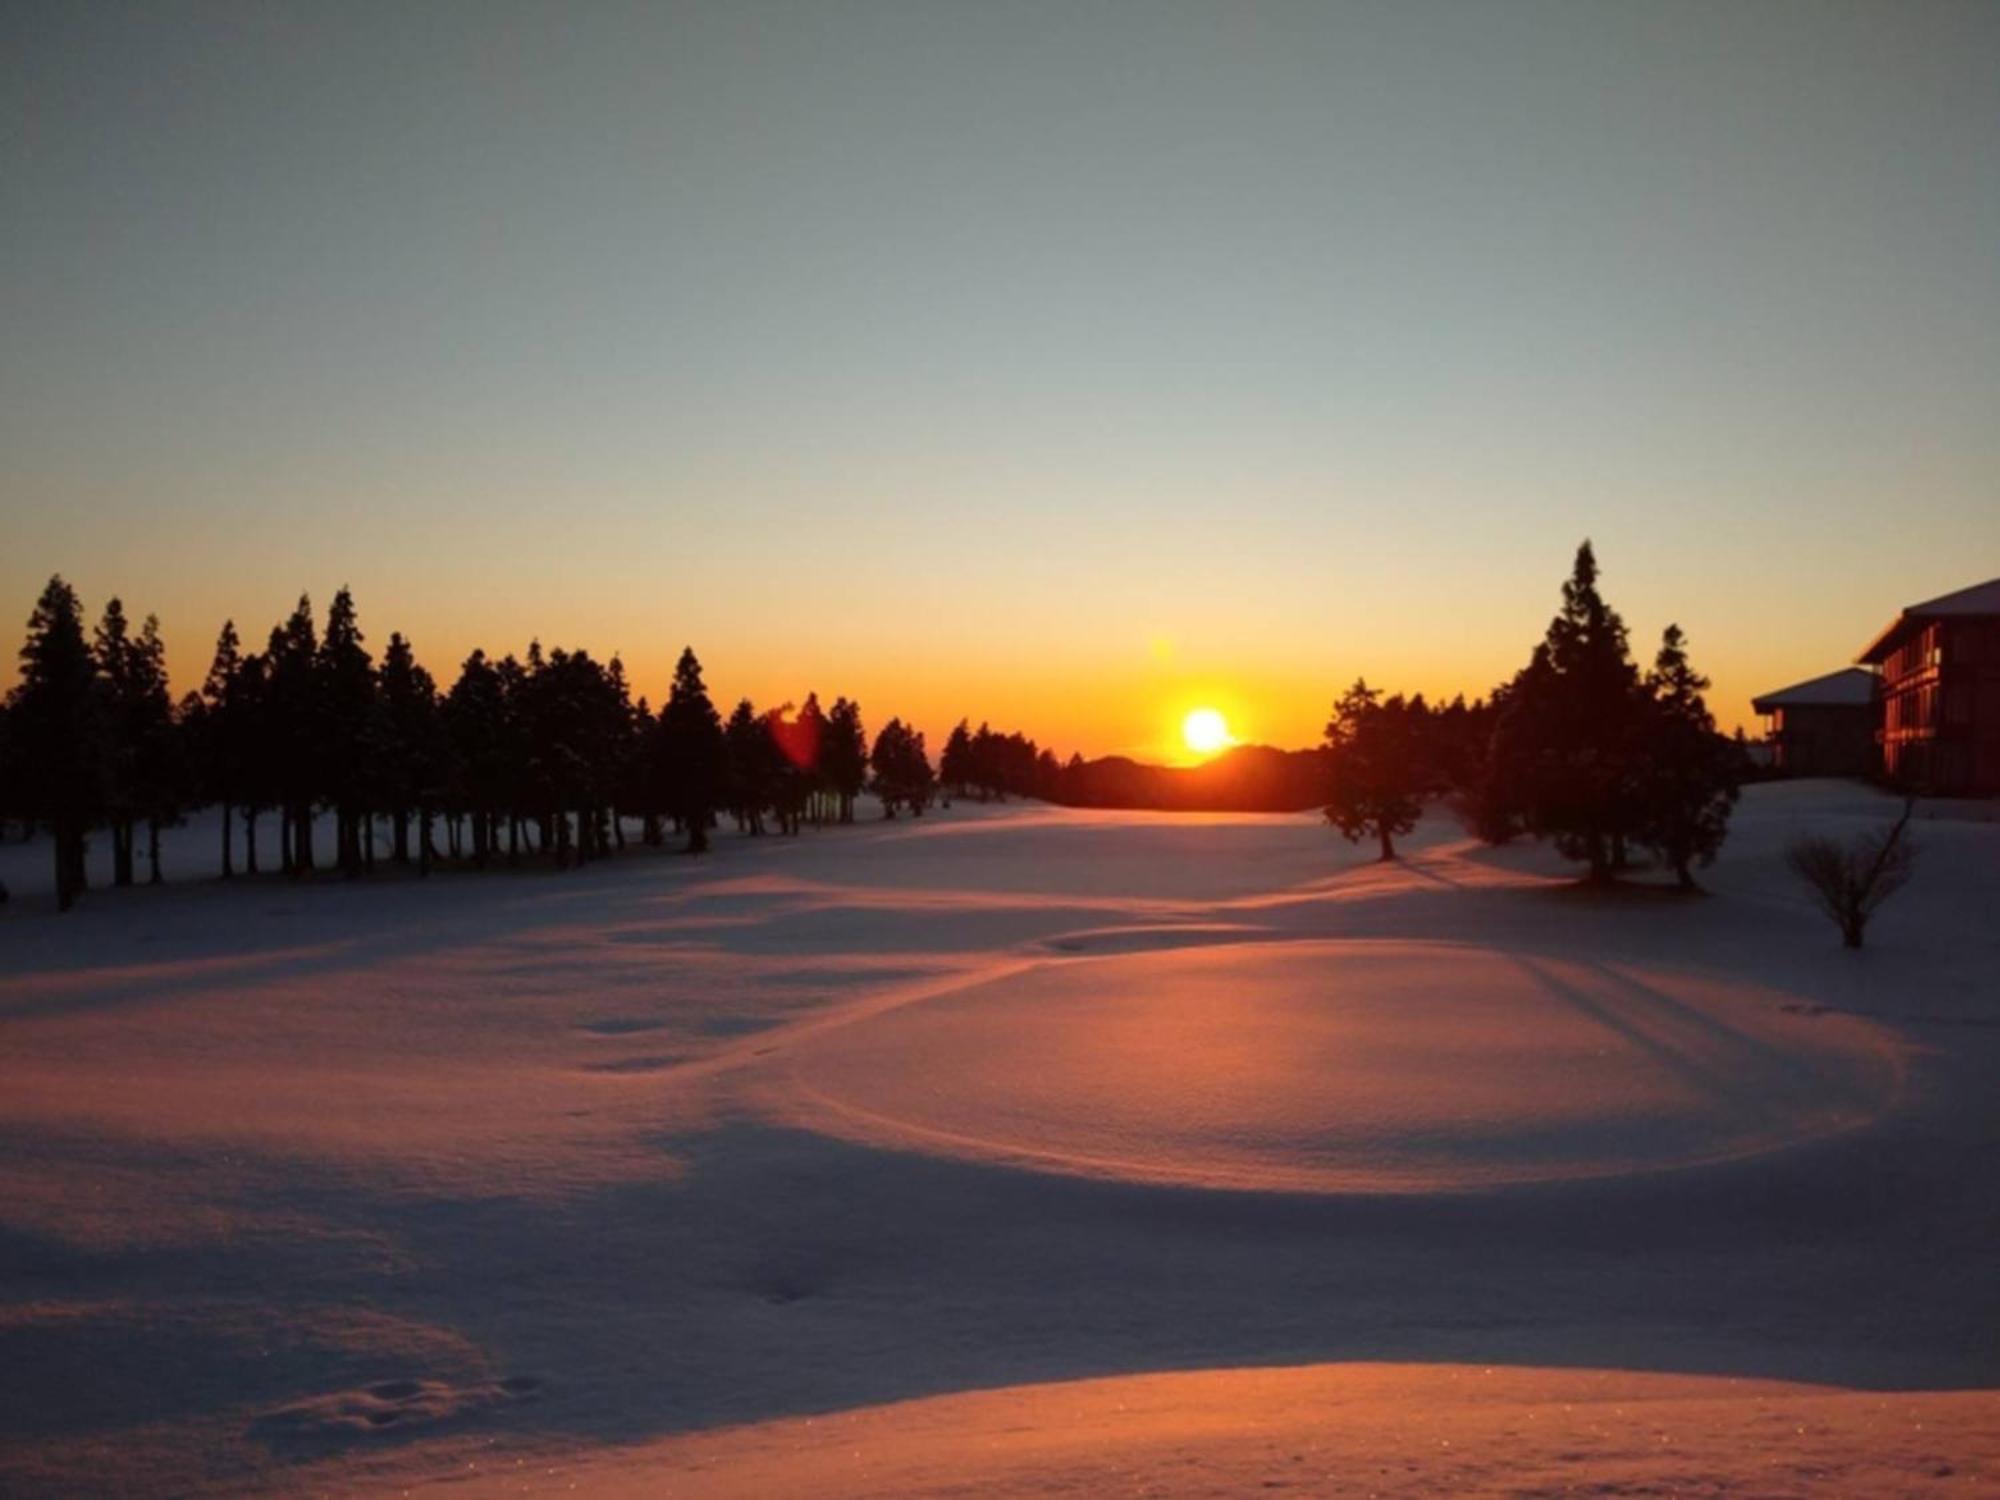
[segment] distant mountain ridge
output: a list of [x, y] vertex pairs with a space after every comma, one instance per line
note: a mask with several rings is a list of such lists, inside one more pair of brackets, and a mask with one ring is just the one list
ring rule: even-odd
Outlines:
[[1097, 808], [1190, 811], [1296, 812], [1323, 805], [1328, 771], [1327, 753], [1320, 749], [1287, 751], [1260, 745], [1242, 745], [1197, 765], [1182, 767], [1147, 764], [1122, 756], [1106, 757], [1067, 767], [1061, 775], [1059, 800], [1068, 805]]

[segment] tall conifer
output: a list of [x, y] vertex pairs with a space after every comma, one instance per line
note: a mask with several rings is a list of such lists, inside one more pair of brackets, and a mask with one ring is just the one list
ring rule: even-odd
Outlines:
[[691, 648], [684, 649], [678, 663], [669, 697], [659, 716], [659, 766], [664, 804], [688, 832], [688, 853], [703, 853], [709, 848], [708, 830], [722, 793], [724, 740], [721, 723], [703, 682], [699, 662]]
[[73, 588], [59, 576], [50, 579], [29, 618], [27, 638], [20, 651], [21, 679], [11, 698], [8, 717], [12, 762], [22, 780], [15, 793], [28, 814], [51, 830], [58, 909], [69, 910], [87, 885], [86, 844], [88, 829], [101, 814], [104, 800], [104, 727], [94, 659], [84, 633], [82, 608]]

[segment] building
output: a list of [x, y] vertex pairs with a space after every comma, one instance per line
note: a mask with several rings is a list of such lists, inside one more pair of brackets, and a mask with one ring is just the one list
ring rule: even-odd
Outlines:
[[1887, 775], [1944, 795], [2000, 795], [2000, 577], [1905, 609], [1856, 658], [1882, 671], [1881, 746]]
[[1764, 717], [1774, 767], [1790, 775], [1862, 777], [1874, 774], [1880, 766], [1877, 742], [1879, 679], [1873, 671], [1851, 666], [1753, 699], [1753, 710]]

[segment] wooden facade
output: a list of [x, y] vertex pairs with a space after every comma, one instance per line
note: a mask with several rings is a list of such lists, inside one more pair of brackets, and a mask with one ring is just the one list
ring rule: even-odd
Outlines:
[[1883, 769], [1892, 778], [1940, 795], [2000, 795], [2000, 579], [1908, 608], [1866, 648], [1859, 659], [1880, 668], [1883, 684], [1880, 732]]
[[1877, 677], [1862, 668], [1848, 668], [1753, 699], [1753, 709], [1764, 717], [1766, 742], [1770, 745], [1773, 767], [1794, 776], [1869, 777], [1879, 772]]

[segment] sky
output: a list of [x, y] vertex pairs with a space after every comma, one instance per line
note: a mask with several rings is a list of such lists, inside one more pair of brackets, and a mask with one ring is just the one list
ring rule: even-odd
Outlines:
[[1460, 4], [876, 3], [43, 5], [0, 3], [0, 606], [24, 619], [49, 573], [162, 618], [178, 688], [196, 685], [224, 616], [258, 640], [299, 595], [352, 586], [373, 646], [399, 628], [443, 680], [470, 649], [520, 650], [530, 638], [622, 657], [655, 698], [691, 642], [721, 703], [857, 696], [874, 725], [900, 713], [939, 739], [962, 714], [1024, 731], [1063, 752], [1169, 754], [1188, 708], [1220, 707], [1241, 739], [1314, 743], [1337, 691], [1359, 674], [1390, 689], [1480, 693], [1524, 662], [1585, 535], [1643, 654], [1671, 619], [1686, 630], [1724, 726], [1750, 719], [1748, 697], [1845, 664], [1897, 607], [2000, 574], [2000, 4], [1767, 0]]

